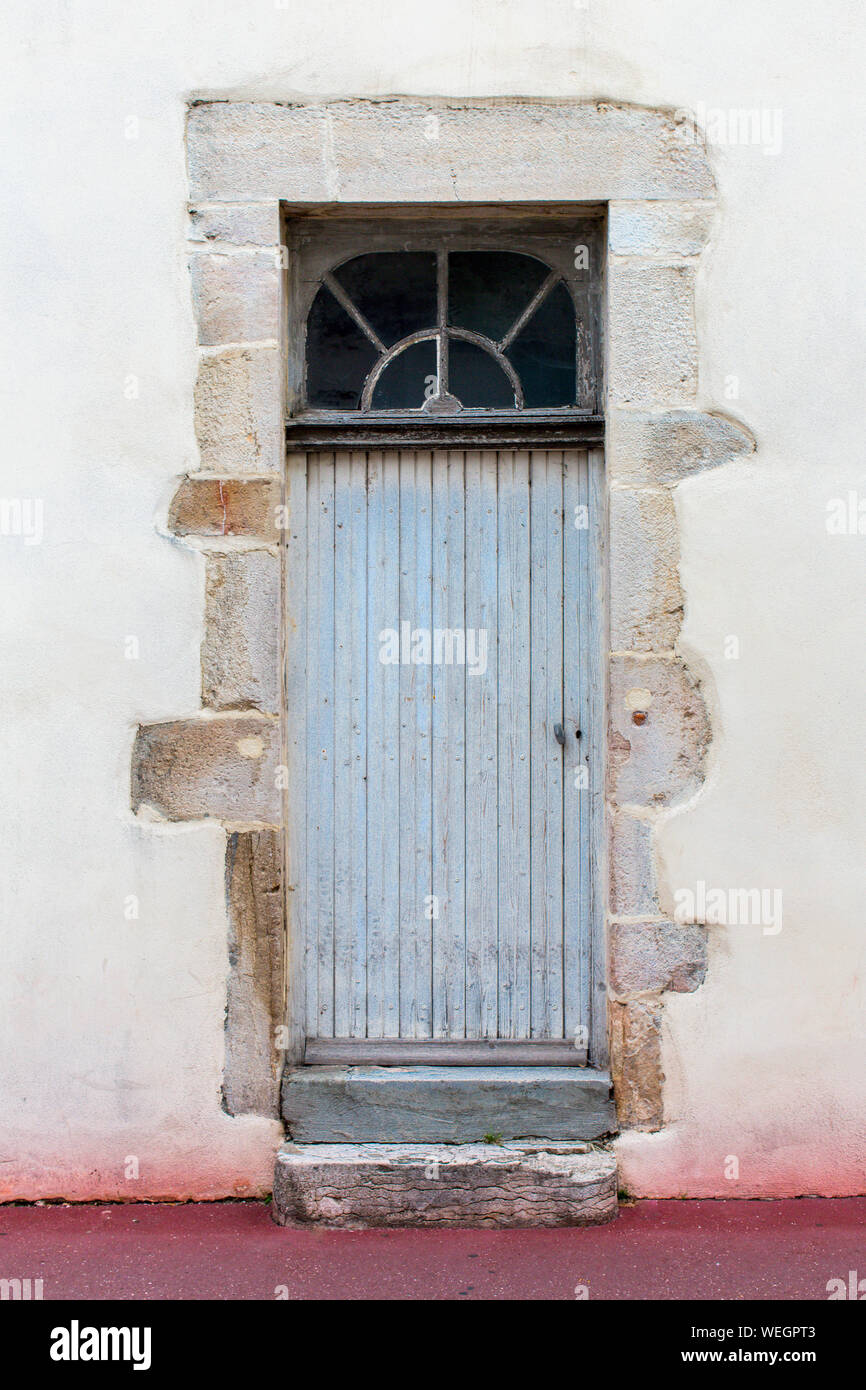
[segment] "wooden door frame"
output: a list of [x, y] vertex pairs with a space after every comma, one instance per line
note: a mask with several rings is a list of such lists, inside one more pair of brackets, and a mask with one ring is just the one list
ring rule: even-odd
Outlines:
[[[588, 952], [590, 1005], [587, 1044], [583, 1051], [583, 1064], [599, 1070], [608, 1066], [608, 1019], [605, 1005], [607, 989], [605, 940], [606, 880], [605, 840], [606, 686], [605, 654], [608, 630], [605, 577], [607, 522], [603, 449], [598, 445], [573, 444], [572, 448], [586, 448], [591, 548], [589, 557], [590, 669], [587, 680], [588, 725], [596, 734], [590, 741], [587, 794], [590, 809], [589, 860], [590, 899]], [[306, 1035], [305, 971], [304, 948], [306, 921], [292, 919], [293, 897], [288, 896], [287, 933], [298, 944], [290, 959], [288, 993], [298, 1021], [293, 1030], [293, 1051], [286, 1059], [287, 1066], [322, 1065], [386, 1065], [484, 1065], [492, 1067], [540, 1065], [574, 1065], [578, 1052], [569, 1042], [532, 1043], [533, 1059], [528, 1059], [525, 1046], [505, 1040], [456, 1045], [441, 1041], [375, 1041], [363, 1048], [359, 1039], [355, 1057], [344, 1040], [310, 1042]], [[286, 730], [287, 799], [306, 777], [306, 728], [299, 728], [290, 711], [306, 709], [307, 669], [291, 659], [287, 644], [284, 658]], [[330, 453], [335, 446], [323, 441], [298, 449], [292, 422], [287, 425], [287, 495], [290, 515], [306, 515], [306, 460], [316, 449]], [[286, 626], [303, 630], [306, 608], [306, 537], [292, 533], [292, 557], [286, 565]], [[295, 842], [304, 843], [305, 830], [291, 834], [299, 815], [289, 804], [286, 813], [286, 884], [303, 884], [306, 868], [303, 848], [295, 862]], [[465, 423], [461, 429], [461, 448], [490, 448], [483, 430], [476, 436]], [[597, 441], [598, 423], [594, 420], [586, 425], [586, 437]], [[341, 427], [343, 447], [348, 448], [355, 435]], [[572, 427], [572, 437], [579, 439], [585, 426]]]
[[[605, 666], [608, 630], [604, 576], [607, 524], [603, 470], [602, 279], [605, 215], [603, 207], [550, 206], [535, 208], [469, 203], [458, 209], [426, 204], [390, 205], [283, 208], [282, 244], [287, 247], [286, 460], [316, 451], [377, 449], [586, 449], [590, 498], [590, 622], [592, 626], [589, 725], [593, 732], [587, 793], [590, 805], [589, 1019], [583, 1062], [598, 1068], [608, 1063], [608, 1019], [596, 1001], [606, 993], [604, 870]], [[334, 267], [352, 256], [372, 251], [419, 250], [507, 250], [534, 255], [562, 276], [574, 303], [577, 327], [579, 406], [556, 410], [463, 411], [455, 415], [422, 415], [418, 412], [345, 412], [308, 409], [304, 404], [305, 340], [312, 299]], [[442, 1064], [457, 1064], [542, 1065], [541, 1051], [536, 1047], [530, 1063], [515, 1046], [439, 1049]], [[348, 1063], [350, 1050], [321, 1044], [311, 1050], [304, 1026], [302, 1039], [294, 1027], [292, 1065]], [[292, 924], [290, 898], [287, 925], [288, 938], [300, 944], [291, 957], [289, 994], [300, 1011], [304, 997], [303, 923]], [[435, 1046], [424, 1063], [405, 1040], [398, 1045], [371, 1046], [354, 1064], [369, 1063], [376, 1054], [391, 1063], [434, 1065]], [[287, 610], [302, 625], [305, 598], [294, 577], [301, 569], [298, 550], [288, 568]], [[285, 660], [286, 701], [301, 710], [300, 671]], [[306, 865], [293, 859], [292, 835], [286, 832], [286, 883], [302, 883]], [[581, 1051], [563, 1044], [549, 1048], [548, 1065], [574, 1064]], [[294, 726], [287, 737], [288, 801], [292, 799], [294, 755], [300, 741]], [[295, 496], [287, 462], [290, 515], [306, 500]], [[287, 827], [293, 825], [292, 808], [287, 805]], [[303, 843], [303, 830], [293, 837]]]

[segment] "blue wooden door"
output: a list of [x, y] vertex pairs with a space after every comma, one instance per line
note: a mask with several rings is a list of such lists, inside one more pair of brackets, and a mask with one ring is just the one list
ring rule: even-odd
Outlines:
[[[597, 520], [590, 503], [601, 454], [592, 450], [404, 450], [296, 454], [290, 458], [290, 498], [294, 499], [287, 557], [291, 928], [303, 948], [304, 1029], [315, 1059], [337, 1058], [336, 1039], [358, 1060], [377, 1060], [386, 1041], [414, 1044], [393, 1057], [435, 1060], [445, 1043], [565, 1043], [584, 1059], [591, 1007], [594, 812], [600, 803]], [[499, 1055], [520, 1062], [531, 1055], [515, 1048]]]

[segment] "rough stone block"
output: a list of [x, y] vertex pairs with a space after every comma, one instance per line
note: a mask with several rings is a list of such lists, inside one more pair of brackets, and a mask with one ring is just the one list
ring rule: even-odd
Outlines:
[[608, 209], [608, 247], [613, 255], [652, 256], [694, 256], [700, 253], [708, 241], [715, 206], [708, 202], [679, 202], [661, 200], [636, 202], [611, 202]]
[[280, 733], [278, 721], [249, 715], [233, 717], [205, 717], [140, 726], [134, 743], [132, 765], [132, 807], [137, 813], [144, 805], [171, 821], [212, 818], [235, 824], [258, 822], [278, 827], [281, 821], [281, 793], [278, 787], [278, 769], [280, 762]]
[[191, 195], [194, 200], [245, 200], [409, 202], [500, 201], [580, 201], [711, 198], [715, 189], [703, 145], [683, 140], [672, 112], [604, 102], [529, 101], [523, 98], [489, 100], [389, 98], [302, 104], [203, 102], [190, 107], [187, 143]]
[[610, 848], [610, 910], [615, 915], [655, 914], [659, 912], [653, 858], [653, 826], [651, 822], [617, 810], [612, 817]]
[[235, 245], [278, 246], [280, 241], [279, 203], [275, 199], [267, 202], [245, 204], [239, 203], [206, 204], [201, 206], [191, 206], [189, 210], [190, 223], [189, 240], [198, 242], [221, 241]]
[[707, 965], [706, 929], [698, 926], [683, 926], [667, 921], [648, 921], [636, 923], [613, 923], [610, 928], [609, 947], [609, 967], [611, 988], [616, 995], [623, 996], [660, 991], [692, 992], [704, 981]]
[[229, 972], [225, 1034], [226, 1046], [223, 1089], [223, 1105], [229, 1115], [256, 1114], [279, 1118], [279, 1088], [283, 1054], [276, 1047], [275, 1029], [285, 1021], [285, 938], [282, 884], [282, 838], [278, 831], [235, 832], [228, 837], [226, 857], [226, 896], [229, 925]]
[[279, 335], [280, 273], [272, 256], [266, 254], [202, 252], [191, 256], [191, 272], [199, 340], [203, 346], [276, 339]]
[[698, 360], [694, 307], [694, 270], [688, 265], [663, 265], [645, 261], [613, 262], [609, 268], [609, 337], [616, 345], [610, 368], [609, 393], [612, 404], [648, 405], [686, 402], [696, 396]]
[[617, 1165], [612, 1153], [575, 1151], [572, 1146], [535, 1146], [525, 1151], [518, 1145], [402, 1145], [375, 1144], [287, 1145], [277, 1153], [272, 1212], [277, 1223], [293, 1225], [315, 1222], [337, 1227], [541, 1227], [593, 1225], [612, 1219], [617, 1209]]
[[610, 659], [611, 696], [609, 714], [610, 783], [612, 798], [618, 806], [630, 803], [640, 805], [665, 804], [692, 794], [703, 781], [703, 757], [710, 738], [708, 715], [698, 683], [680, 660], [621, 656]]
[[283, 1084], [283, 1113], [290, 1134], [296, 1141], [314, 1143], [351, 1141], [433, 1143], [459, 1143], [481, 1139], [489, 1132], [506, 1139], [533, 1137], [590, 1140], [612, 1132], [615, 1122], [608, 1075], [586, 1067], [335, 1067], [317, 1066], [287, 1070]]
[[281, 535], [278, 525], [281, 492], [279, 478], [215, 478], [204, 476], [187, 477], [182, 479], [170, 506], [168, 524], [173, 534], [207, 537], [249, 537], [263, 540], [270, 545], [279, 543]]
[[280, 564], [277, 557], [264, 550], [210, 555], [207, 563], [205, 633], [202, 648], [202, 678], [203, 702], [213, 708], [251, 707], [275, 714], [279, 709]]
[[656, 999], [610, 1004], [611, 1068], [620, 1127], [647, 1130], [658, 1130], [663, 1124], [663, 1087], [664, 1077], [661, 1061], [661, 1002]]
[[225, 1064], [222, 1076], [222, 1104], [229, 1115], [269, 1115], [279, 1120], [279, 1077], [282, 1071], [282, 1053], [275, 1044], [275, 1029], [285, 1021], [285, 918], [282, 900], [282, 837], [276, 830], [245, 830], [229, 835], [225, 858], [225, 898], [228, 910], [228, 995], [225, 1013]]
[[284, 452], [280, 353], [276, 346], [256, 346], [201, 353], [195, 393], [195, 424], [202, 469], [228, 473], [280, 471]]
[[720, 414], [707, 414], [690, 410], [653, 412], [613, 410], [608, 418], [606, 456], [612, 479], [618, 483], [637, 485], [672, 485], [695, 473], [724, 464], [737, 455], [754, 451], [756, 441], [744, 427]]
[[612, 650], [663, 651], [673, 649], [682, 620], [683, 599], [678, 572], [679, 551], [677, 521], [670, 491], [643, 491], [615, 488], [609, 494], [610, 540], [610, 591], [611, 599], [610, 640]]

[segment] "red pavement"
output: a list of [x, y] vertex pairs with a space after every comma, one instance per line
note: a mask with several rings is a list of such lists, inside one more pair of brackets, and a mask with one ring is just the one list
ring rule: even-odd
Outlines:
[[826, 1282], [856, 1269], [866, 1278], [866, 1198], [770, 1201], [644, 1201], [622, 1208], [615, 1222], [599, 1228], [514, 1231], [367, 1231], [287, 1230], [275, 1226], [264, 1203], [242, 1202], [178, 1205], [0, 1206], [0, 1278], [43, 1278], [45, 1299], [274, 1299], [277, 1286], [288, 1286], [290, 1299], [408, 1299], [435, 1300], [574, 1299], [576, 1286], [587, 1286], [590, 1299], [769, 1299], [827, 1300]]

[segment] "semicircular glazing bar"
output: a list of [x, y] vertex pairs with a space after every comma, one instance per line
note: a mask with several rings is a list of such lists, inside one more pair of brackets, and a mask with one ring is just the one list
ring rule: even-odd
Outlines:
[[524, 402], [523, 390], [518, 376], [514, 368], [501, 349], [501, 347], [485, 336], [468, 329], [449, 327], [446, 331], [448, 336], [462, 339], [477, 345], [493, 357], [509, 379], [515, 394], [515, 403], [518, 408], [523, 408]]
[[408, 348], [419, 342], [434, 339], [438, 340], [440, 335], [438, 328], [420, 330], [395, 343], [390, 349], [383, 349], [383, 354], [375, 364], [368, 376], [364, 387], [361, 399], [361, 410], [369, 410], [374, 391], [383, 372], [394, 359]]
[[397, 356], [416, 343], [436, 338], [441, 360], [441, 340], [442, 336], [459, 338], [474, 344], [489, 354], [506, 374], [514, 392], [516, 408], [523, 408], [524, 402], [523, 390], [517, 373], [498, 345], [483, 335], [463, 328], [447, 328], [443, 336], [438, 328], [418, 331], [401, 340], [383, 353], [368, 375], [361, 398], [361, 410], [369, 410], [376, 387], [383, 372]]

